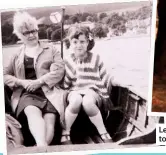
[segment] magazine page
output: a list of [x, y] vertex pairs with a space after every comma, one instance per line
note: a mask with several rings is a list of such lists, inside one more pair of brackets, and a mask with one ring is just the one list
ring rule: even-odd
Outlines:
[[[88, 151], [97, 152], [97, 150], [105, 151], [118, 149], [122, 151], [126, 149], [138, 149], [145, 147], [150, 151], [154, 147], [158, 148], [156, 144], [156, 124], [164, 123], [164, 117], [159, 112], [156, 116], [151, 113], [152, 93], [154, 48], [154, 44], [156, 37], [156, 17], [157, 2], [151, 0], [137, 1], [139, 0], [127, 1], [117, 1], [69, 4], [66, 3], [58, 5], [53, 4], [49, 5], [18, 7], [2, 10], [1, 14], [2, 70], [2, 98], [4, 99], [3, 112], [4, 133], [5, 133], [3, 145], [7, 154], [30, 154], [37, 153], [41, 154], [68, 153], [82, 154]], [[157, 126], [157, 131], [164, 133], [164, 124], [163, 127]], [[158, 138], [164, 141], [164, 137]]]

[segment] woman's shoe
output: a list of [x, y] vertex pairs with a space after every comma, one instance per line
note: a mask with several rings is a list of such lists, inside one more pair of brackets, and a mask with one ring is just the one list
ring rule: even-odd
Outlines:
[[113, 140], [112, 139], [108, 133], [105, 133], [100, 135], [104, 143], [113, 143]]
[[61, 140], [63, 138], [67, 139], [65, 141], [61, 141], [61, 144], [64, 145], [68, 145], [72, 144], [72, 141], [70, 139], [70, 135], [62, 135]]

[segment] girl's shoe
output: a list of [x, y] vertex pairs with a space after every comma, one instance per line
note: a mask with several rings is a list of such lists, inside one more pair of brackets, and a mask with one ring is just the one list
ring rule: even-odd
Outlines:
[[70, 139], [70, 135], [69, 135], [65, 134], [67, 135], [62, 135], [61, 140], [63, 136], [66, 140], [61, 142], [62, 145], [68, 145], [72, 144], [72, 141]]
[[105, 133], [100, 135], [104, 143], [113, 143], [113, 140], [112, 139], [108, 133]]

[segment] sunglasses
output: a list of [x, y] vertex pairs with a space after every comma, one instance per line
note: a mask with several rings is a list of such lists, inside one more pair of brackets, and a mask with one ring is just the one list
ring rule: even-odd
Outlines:
[[38, 31], [39, 30], [34, 29], [36, 30], [26, 31], [22, 33], [24, 36], [29, 36], [31, 34], [35, 35]]

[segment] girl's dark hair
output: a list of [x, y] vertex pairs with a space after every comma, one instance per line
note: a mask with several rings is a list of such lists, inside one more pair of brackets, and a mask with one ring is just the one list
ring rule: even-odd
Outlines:
[[87, 47], [87, 51], [89, 51], [94, 47], [95, 43], [93, 38], [92, 37], [92, 33], [91, 33], [89, 28], [88, 27], [78, 26], [72, 26], [74, 27], [70, 27], [68, 30], [67, 36], [64, 40], [67, 50], [70, 46], [70, 41], [68, 40], [72, 40], [74, 38], [78, 39], [80, 35], [85, 35], [85, 36], [89, 42], [88, 46]]

